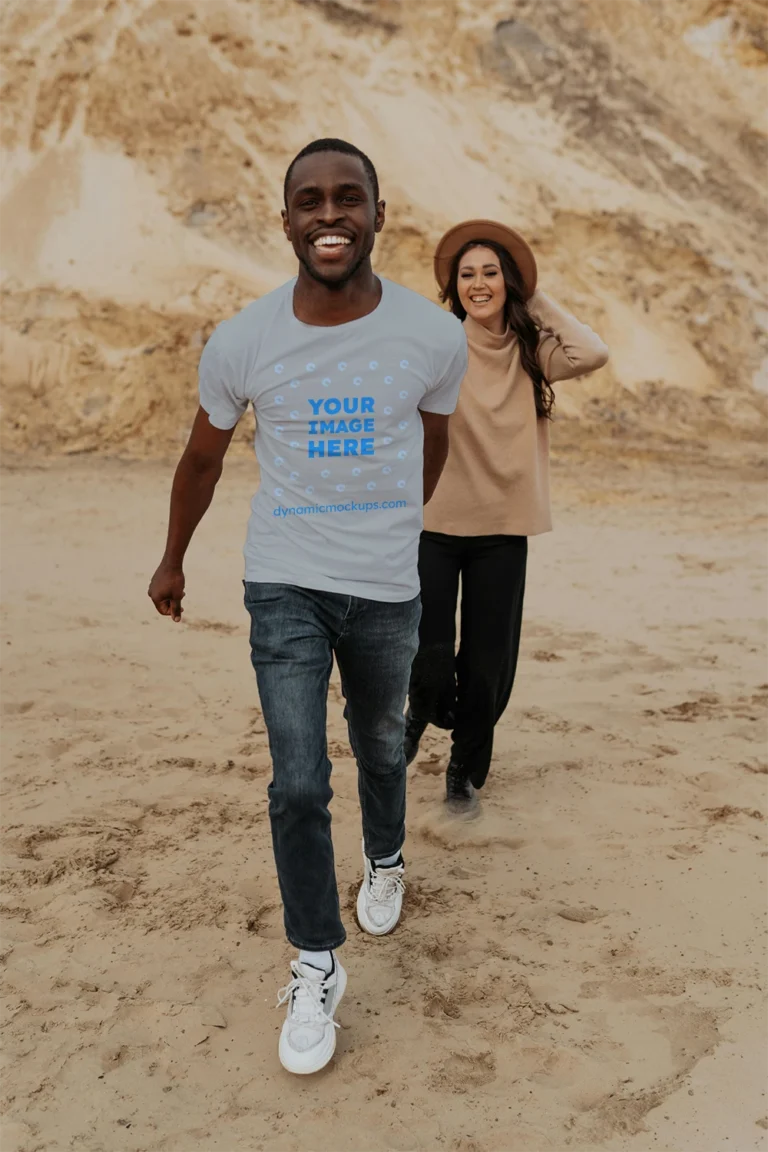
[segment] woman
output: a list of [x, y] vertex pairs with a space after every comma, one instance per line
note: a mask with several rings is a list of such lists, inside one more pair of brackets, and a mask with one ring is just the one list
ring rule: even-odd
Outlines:
[[[420, 648], [412, 669], [405, 741], [406, 762], [413, 761], [427, 723], [453, 730], [452, 752], [446, 775], [446, 797], [452, 810], [467, 811], [476, 805], [475, 790], [483, 787], [491, 762], [494, 728], [506, 707], [514, 681], [520, 639], [528, 538], [551, 529], [548, 475], [549, 427], [554, 401], [552, 384], [595, 371], [606, 363], [609, 350], [594, 332], [536, 289], [537, 271], [534, 255], [525, 240], [513, 229], [478, 219], [454, 227], [439, 241], [434, 262], [442, 299], [463, 322], [469, 347], [469, 366], [450, 426], [451, 451], [436, 493], [427, 507], [419, 559], [422, 601]], [[455, 655], [456, 610], [460, 578], [462, 591], [460, 647]]]

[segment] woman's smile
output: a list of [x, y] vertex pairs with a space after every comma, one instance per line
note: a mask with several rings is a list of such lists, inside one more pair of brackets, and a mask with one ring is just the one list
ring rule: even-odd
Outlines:
[[502, 333], [506, 325], [504, 313], [506, 298], [506, 287], [498, 255], [488, 247], [481, 245], [468, 250], [461, 259], [458, 272], [457, 287], [460, 301], [468, 315], [490, 330]]

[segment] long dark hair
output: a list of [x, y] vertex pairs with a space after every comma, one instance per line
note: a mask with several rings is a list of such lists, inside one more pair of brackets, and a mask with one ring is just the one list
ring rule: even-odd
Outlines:
[[515, 260], [503, 246], [493, 241], [478, 238], [467, 242], [460, 249], [452, 261], [448, 282], [441, 296], [442, 301], [448, 303], [453, 314], [463, 321], [467, 314], [459, 298], [458, 277], [461, 260], [468, 250], [479, 247], [486, 247], [492, 250], [498, 257], [506, 289], [505, 315], [512, 332], [517, 336], [521, 362], [533, 385], [537, 417], [551, 419], [555, 399], [553, 391], [538, 362], [537, 353], [541, 330], [530, 313], [526, 302], [524, 282]]

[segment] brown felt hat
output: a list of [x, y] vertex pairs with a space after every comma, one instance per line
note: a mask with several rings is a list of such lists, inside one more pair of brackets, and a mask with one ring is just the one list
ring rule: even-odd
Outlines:
[[526, 299], [530, 299], [536, 289], [537, 279], [537, 268], [533, 251], [523, 237], [513, 229], [493, 221], [478, 219], [458, 224], [447, 231], [437, 245], [434, 258], [434, 270], [439, 287], [444, 291], [448, 283], [452, 261], [460, 249], [469, 241], [481, 242], [485, 240], [493, 241], [504, 247], [514, 260], [521, 274], [526, 289]]

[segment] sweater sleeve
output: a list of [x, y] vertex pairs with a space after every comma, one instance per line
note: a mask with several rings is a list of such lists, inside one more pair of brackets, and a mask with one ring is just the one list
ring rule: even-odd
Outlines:
[[540, 291], [536, 291], [529, 302], [529, 311], [542, 329], [538, 352], [538, 361], [545, 376], [550, 383], [586, 375], [604, 366], [609, 358], [609, 350], [605, 344], [590, 327], [580, 322], [570, 313]]

